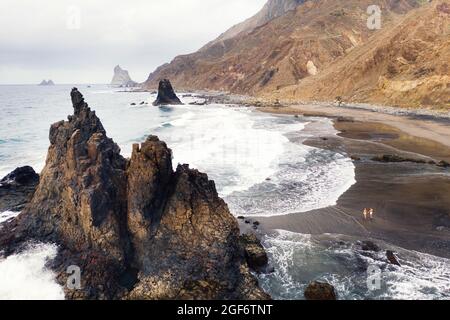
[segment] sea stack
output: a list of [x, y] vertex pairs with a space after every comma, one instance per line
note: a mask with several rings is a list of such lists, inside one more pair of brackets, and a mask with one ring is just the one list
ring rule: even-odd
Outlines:
[[[57, 257], [50, 263], [68, 299], [266, 299], [270, 297], [260, 289], [246, 262], [244, 249], [240, 243], [238, 223], [229, 211], [225, 202], [218, 196], [214, 182], [209, 180], [207, 175], [192, 169], [187, 165], [179, 165], [175, 172], [172, 166], [172, 151], [155, 136], [150, 136], [141, 144], [133, 145], [131, 159], [120, 156], [120, 149], [112, 139], [108, 138], [100, 120], [90, 108], [79, 91], [75, 87], [71, 93], [74, 114], [68, 117], [68, 121], [59, 121], [50, 127], [50, 144], [45, 167], [41, 174], [39, 184], [31, 201], [17, 218], [5, 223], [0, 234], [0, 245], [6, 256], [20, 251], [28, 241], [57, 243], [59, 249]], [[82, 269], [81, 290], [72, 290], [65, 286], [68, 278], [67, 268], [74, 265]]]
[[131, 79], [128, 71], [123, 69], [118, 65], [114, 68], [114, 74], [111, 83], [112, 86], [121, 87], [135, 87], [139, 84]]
[[165, 105], [178, 105], [182, 104], [181, 100], [179, 99], [175, 93], [173, 88], [169, 80], [167, 79], [163, 79], [159, 81], [158, 94], [157, 98], [153, 104], [154, 106]]
[[55, 85], [53, 81], [51, 80], [42, 80], [40, 84], [38, 85], [43, 86], [53, 86]]

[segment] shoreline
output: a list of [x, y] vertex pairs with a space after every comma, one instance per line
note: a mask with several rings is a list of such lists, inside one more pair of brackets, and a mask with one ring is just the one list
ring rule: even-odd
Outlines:
[[[425, 119], [421, 119], [419, 114], [415, 116], [409, 115], [397, 115], [379, 112], [374, 110], [353, 108], [318, 105], [294, 105], [282, 107], [260, 107], [256, 109], [260, 111], [277, 114], [286, 114], [323, 117], [338, 119], [347, 118], [359, 122], [368, 122], [386, 125], [394, 128], [412, 137], [433, 141], [450, 149], [450, 119], [443, 118], [438, 116], [434, 117], [430, 116]], [[446, 158], [450, 160], [450, 151]], [[427, 156], [433, 155], [423, 154]]]
[[[334, 119], [334, 127], [339, 133], [335, 136], [315, 136], [302, 142], [307, 145], [347, 154], [354, 159], [356, 184], [342, 194], [336, 205], [303, 213], [296, 213], [283, 216], [265, 217], [253, 217], [261, 223], [261, 231], [281, 229], [293, 232], [316, 235], [327, 234], [338, 234], [365, 239], [379, 240], [408, 249], [446, 258], [450, 258], [450, 198], [450, 169], [438, 167], [427, 163], [423, 164], [411, 162], [387, 163], [372, 161], [373, 157], [382, 154], [394, 154], [423, 161], [434, 160], [450, 160], [450, 127], [445, 128], [440, 122], [429, 120], [421, 120], [357, 109], [345, 109], [333, 107], [301, 106], [256, 108], [260, 111], [276, 114], [285, 114], [323, 117]], [[374, 221], [363, 221], [362, 212], [365, 207], [375, 208], [376, 213]], [[435, 138], [443, 132], [449, 137], [447, 141]]]

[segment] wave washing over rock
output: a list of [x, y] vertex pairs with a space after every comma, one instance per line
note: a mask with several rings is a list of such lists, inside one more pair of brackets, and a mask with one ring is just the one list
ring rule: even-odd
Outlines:
[[174, 173], [172, 166], [172, 151], [155, 136], [150, 136], [142, 145], [134, 144], [131, 159], [121, 157], [119, 148], [106, 134], [101, 122], [85, 102], [80, 92], [75, 87], [71, 93], [74, 114], [68, 117], [68, 121], [61, 121], [51, 126], [49, 147], [46, 164], [41, 174], [39, 184], [31, 201], [17, 218], [4, 223], [0, 241], [0, 247], [8, 259], [27, 247], [30, 240], [59, 245], [58, 253], [48, 266], [57, 274], [57, 282], [63, 286], [67, 280], [66, 268], [71, 265], [78, 265], [82, 269], [81, 290], [64, 289], [66, 298], [97, 299], [263, 299], [268, 297], [258, 286], [257, 281], [251, 274], [245, 260], [244, 249], [239, 243], [239, 230], [237, 222], [230, 213], [226, 204], [217, 194], [215, 185], [206, 175], [181, 164]]
[[9, 211], [5, 211], [0, 213], [0, 224], [13, 218], [14, 218], [20, 214], [20, 212]]
[[64, 292], [62, 287], [56, 283], [56, 274], [46, 266], [48, 261], [56, 256], [57, 252], [57, 246], [49, 244], [36, 244], [28, 246], [22, 253], [15, 254], [3, 259], [0, 256], [0, 300], [32, 299], [33, 300], [59, 300], [64, 299]]
[[[358, 240], [349, 236], [333, 235], [327, 235], [315, 236], [290, 232], [282, 230], [278, 230], [264, 237], [264, 244], [275, 268], [275, 272], [271, 274], [263, 274], [259, 276], [261, 285], [274, 299], [289, 300], [304, 299], [303, 293], [308, 284], [312, 281], [320, 280], [333, 284], [340, 300], [363, 300], [367, 299], [384, 300], [394, 299], [399, 300], [445, 300], [450, 298], [450, 260], [431, 255], [408, 250], [385, 243], [380, 241], [373, 246], [376, 250], [366, 247]], [[368, 290], [368, 266], [379, 268], [380, 274], [380, 287], [373, 290]], [[391, 250], [395, 252], [402, 267], [391, 264], [387, 258], [386, 250]]]

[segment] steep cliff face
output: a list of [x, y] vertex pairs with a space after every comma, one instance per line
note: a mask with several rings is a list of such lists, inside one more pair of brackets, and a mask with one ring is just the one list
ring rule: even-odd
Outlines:
[[[155, 88], [160, 78], [169, 78], [176, 87], [184, 89], [207, 89], [227, 91], [284, 100], [334, 100], [339, 94], [347, 101], [374, 102], [404, 106], [418, 105], [449, 106], [443, 97], [448, 96], [446, 62], [448, 47], [448, 15], [445, 11], [445, 1], [441, 0], [426, 3], [414, 0], [383, 0], [376, 3], [381, 9], [382, 29], [373, 31], [367, 27], [368, 7], [374, 4], [371, 0], [321, 0], [298, 3], [294, 8], [273, 19], [267, 14], [269, 21], [256, 27], [247, 27], [232, 36], [219, 38], [195, 53], [177, 57], [169, 64], [163, 65], [152, 73], [145, 84], [146, 88]], [[417, 55], [418, 60], [395, 53], [411, 50], [417, 52], [419, 45], [424, 53]]]
[[6, 223], [0, 235], [0, 247], [5, 249], [7, 254], [20, 249], [23, 244], [31, 240], [53, 242], [61, 246], [58, 256], [51, 265], [57, 271], [59, 281], [64, 285], [67, 279], [66, 268], [71, 265], [78, 265], [82, 270], [81, 290], [64, 289], [68, 298], [94, 299], [100, 298], [161, 299], [228, 299], [267, 298], [251, 274], [246, 264], [243, 249], [239, 244], [239, 231], [237, 223], [224, 202], [218, 196], [213, 182], [208, 180], [207, 176], [184, 165], [173, 171], [171, 150], [156, 137], [151, 136], [141, 145], [134, 145], [131, 160], [123, 158], [117, 145], [109, 138], [95, 112], [90, 109], [77, 89], [71, 91], [74, 113], [68, 120], [55, 123], [50, 130], [50, 145], [45, 167], [41, 174], [40, 182], [32, 200], [15, 220]]
[[127, 70], [123, 70], [118, 64], [114, 69], [114, 74], [111, 83], [112, 86], [125, 87], [134, 87], [138, 85], [136, 82], [131, 79], [128, 71]]

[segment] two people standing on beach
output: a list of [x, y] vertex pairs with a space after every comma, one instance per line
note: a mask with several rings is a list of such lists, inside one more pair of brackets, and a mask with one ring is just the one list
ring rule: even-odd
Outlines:
[[363, 217], [365, 221], [369, 220], [373, 220], [374, 218], [374, 214], [375, 212], [373, 208], [365, 208], [363, 212]]

